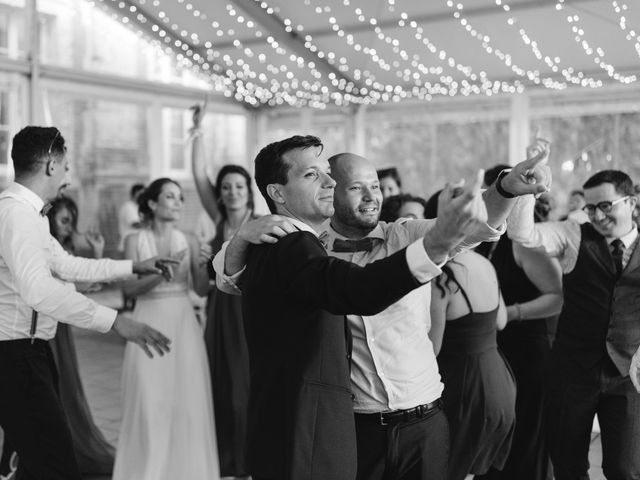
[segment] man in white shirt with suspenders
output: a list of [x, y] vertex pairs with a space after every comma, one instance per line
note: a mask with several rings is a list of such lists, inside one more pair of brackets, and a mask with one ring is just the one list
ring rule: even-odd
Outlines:
[[17, 451], [19, 459], [17, 479], [80, 480], [66, 417], [56, 392], [56, 371], [48, 342], [55, 334], [58, 321], [103, 332], [113, 329], [127, 340], [137, 343], [150, 356], [153, 348], [160, 355], [169, 350], [170, 341], [159, 332], [148, 326], [118, 315], [116, 311], [99, 305], [58, 280], [73, 281], [106, 281], [134, 274], [162, 274], [166, 263], [176, 263], [169, 259], [154, 258], [141, 262], [84, 259], [69, 255], [50, 234], [44, 199], [53, 198], [64, 183], [69, 169], [64, 139], [57, 128], [28, 126], [13, 137], [12, 155], [16, 181], [0, 194], [0, 425]]

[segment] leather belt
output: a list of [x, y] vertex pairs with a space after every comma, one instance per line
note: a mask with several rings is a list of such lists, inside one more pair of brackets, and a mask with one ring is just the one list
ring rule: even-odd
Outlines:
[[409, 409], [375, 413], [371, 414], [356, 414], [360, 417], [364, 417], [375, 421], [382, 425], [392, 425], [411, 421], [415, 419], [425, 417], [442, 408], [442, 402], [440, 398], [432, 402], [414, 407]]

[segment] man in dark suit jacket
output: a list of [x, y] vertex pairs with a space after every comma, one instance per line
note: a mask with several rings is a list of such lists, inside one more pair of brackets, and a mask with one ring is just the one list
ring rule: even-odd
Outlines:
[[622, 171], [606, 170], [593, 175], [583, 186], [586, 204], [583, 208], [592, 223], [581, 224], [571, 219], [562, 222], [532, 223], [532, 201], [513, 210], [508, 229], [509, 236], [528, 247], [542, 247], [547, 254], [559, 257], [563, 270], [564, 305], [559, 319], [556, 337], [552, 351], [546, 412], [550, 450], [556, 480], [588, 479], [590, 434], [594, 416], [598, 415], [601, 432], [604, 475], [611, 479], [640, 479], [640, 396], [634, 390], [629, 374], [632, 356], [640, 344], [640, 303], [637, 298], [640, 281], [640, 250], [638, 246], [638, 230], [631, 217], [637, 202], [630, 177]]
[[[294, 232], [276, 244], [254, 246], [249, 251], [243, 276], [244, 314], [251, 360], [251, 393], [249, 411], [249, 453], [253, 479], [354, 479], [356, 470], [355, 439], [349, 373], [348, 329], [343, 316], [348, 313], [374, 314], [401, 298], [412, 289], [436, 276], [440, 270], [430, 261], [441, 262], [468, 233], [476, 229], [478, 221], [485, 223], [486, 210], [479, 194], [480, 176], [458, 198], [448, 189], [446, 206], [435, 226], [421, 239], [383, 260], [361, 267], [329, 257], [316, 235], [323, 230], [325, 222], [333, 213], [333, 191], [335, 183], [328, 174], [329, 164], [320, 158], [321, 144], [316, 137], [294, 137], [265, 147], [256, 158], [256, 180], [272, 211], [286, 217]], [[227, 264], [239, 265], [227, 254]]]

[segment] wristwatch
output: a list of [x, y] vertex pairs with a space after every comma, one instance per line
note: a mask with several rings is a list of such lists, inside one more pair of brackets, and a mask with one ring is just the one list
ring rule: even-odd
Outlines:
[[497, 178], [495, 183], [496, 189], [499, 194], [505, 198], [511, 199], [517, 196], [505, 190], [502, 186], [502, 179], [511, 172], [511, 168], [505, 169], [500, 172]]

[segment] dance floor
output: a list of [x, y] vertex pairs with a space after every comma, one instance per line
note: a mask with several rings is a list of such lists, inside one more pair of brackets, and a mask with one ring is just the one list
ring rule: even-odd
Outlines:
[[[73, 328], [74, 333], [81, 375], [94, 420], [109, 442], [116, 446], [122, 416], [120, 380], [124, 347], [124, 342], [116, 333], [101, 334], [85, 330]], [[601, 446], [598, 432], [593, 432], [590, 454], [590, 461], [591, 467], [589, 472], [591, 480], [605, 480], [601, 468]], [[96, 300], [110, 306], [118, 306], [119, 297], [113, 293], [105, 292], [96, 296]], [[110, 477], [102, 476], [97, 477], [93, 476], [85, 480], [109, 480]]]

